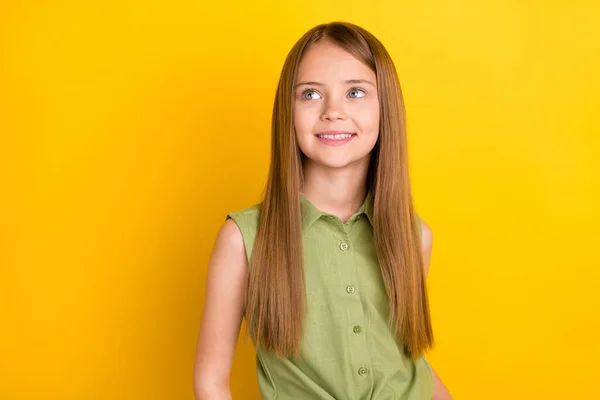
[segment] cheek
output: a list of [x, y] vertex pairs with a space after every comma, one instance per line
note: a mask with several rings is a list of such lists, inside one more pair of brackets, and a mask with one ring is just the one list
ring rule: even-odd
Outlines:
[[304, 123], [304, 117], [301, 111], [300, 111], [296, 108], [294, 108], [293, 113], [293, 123], [294, 127], [297, 132], [301, 132], [302, 131], [302, 127]]
[[293, 112], [294, 127], [297, 133], [297, 134], [301, 135], [311, 131], [313, 127], [315, 120], [314, 114], [315, 110], [311, 108], [305, 107], [294, 107]]
[[359, 126], [363, 133], [378, 133], [379, 127], [379, 107], [377, 103], [368, 107], [363, 107], [357, 111], [354, 118], [356, 122]]
[[307, 132], [310, 132], [311, 128], [310, 120], [305, 110], [300, 108], [295, 107], [293, 110], [293, 119], [294, 133], [300, 150], [304, 153], [307, 151], [307, 139], [308, 135]]

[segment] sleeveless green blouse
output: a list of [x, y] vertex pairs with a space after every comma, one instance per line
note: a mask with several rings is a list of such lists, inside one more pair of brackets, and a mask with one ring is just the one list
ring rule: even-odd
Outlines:
[[[388, 300], [375, 251], [371, 221], [373, 208], [372, 195], [368, 194], [358, 211], [345, 224], [337, 216], [320, 211], [301, 193], [302, 233], [307, 305], [300, 359], [280, 358], [256, 346], [258, 382], [262, 398], [272, 400], [430, 400], [434, 390], [432, 370], [424, 358], [413, 361], [403, 352], [399, 342], [395, 339], [387, 325], [389, 310]], [[251, 255], [258, 223], [260, 203], [245, 209], [227, 214], [227, 218], [232, 218], [241, 230], [248, 259]]]

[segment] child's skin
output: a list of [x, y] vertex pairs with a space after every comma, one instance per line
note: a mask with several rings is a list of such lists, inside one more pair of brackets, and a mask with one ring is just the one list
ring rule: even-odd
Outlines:
[[[366, 195], [366, 180], [371, 152], [379, 135], [379, 108], [375, 74], [365, 65], [344, 50], [326, 41], [320, 41], [308, 49], [299, 66], [293, 108], [295, 129], [300, 148], [305, 155], [303, 194], [321, 211], [337, 215], [344, 222], [357, 211]], [[229, 387], [230, 372], [243, 314], [243, 294], [248, 272], [248, 264], [241, 232], [232, 219], [225, 221], [219, 232], [208, 266], [206, 299], [197, 349], [194, 385], [197, 399], [223, 400], [232, 398]], [[315, 134], [332, 130], [355, 134], [351, 140], [343, 145], [336, 146], [326, 145]], [[426, 275], [429, 269], [432, 247], [432, 231], [426, 222], [422, 220], [422, 248]], [[435, 392], [432, 400], [452, 400], [451, 396], [437, 374], [433, 371]]]

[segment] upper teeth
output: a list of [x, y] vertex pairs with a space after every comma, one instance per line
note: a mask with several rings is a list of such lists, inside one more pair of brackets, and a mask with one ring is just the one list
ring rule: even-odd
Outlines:
[[349, 138], [353, 136], [353, 134], [337, 134], [333, 135], [327, 134], [319, 134], [318, 137], [327, 139], [332, 140], [339, 140]]

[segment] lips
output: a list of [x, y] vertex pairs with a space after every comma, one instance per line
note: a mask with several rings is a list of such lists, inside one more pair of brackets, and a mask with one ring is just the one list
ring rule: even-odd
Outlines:
[[328, 135], [328, 136], [335, 135], [356, 135], [355, 132], [338, 130], [326, 130], [328, 131], [324, 131], [316, 133], [315, 136], [319, 136]]
[[325, 131], [315, 134], [315, 137], [322, 143], [329, 146], [340, 146], [347, 143], [351, 141], [356, 137], [355, 133], [347, 131], [338, 131], [328, 130], [330, 131]]

